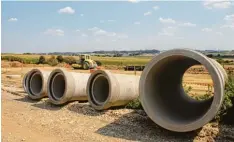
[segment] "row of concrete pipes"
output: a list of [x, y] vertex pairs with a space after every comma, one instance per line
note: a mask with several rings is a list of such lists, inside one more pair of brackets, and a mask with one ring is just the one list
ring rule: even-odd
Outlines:
[[[173, 49], [161, 53], [157, 55], [148, 63], [140, 76], [120, 74], [114, 74], [107, 70], [97, 70], [90, 74], [86, 73], [81, 73], [69, 72], [63, 69], [56, 69], [51, 72], [38, 69], [33, 69], [24, 76], [23, 85], [30, 98], [35, 99], [40, 99], [47, 96], [53, 104], [60, 105], [65, 104], [71, 101], [88, 101], [92, 107], [98, 110], [102, 110], [107, 109], [113, 106], [118, 106], [125, 105], [135, 99], [139, 98], [143, 108], [147, 114], [155, 123], [164, 128], [172, 131], [181, 132], [193, 131], [203, 126], [214, 118], [221, 106], [224, 98], [224, 88], [227, 77], [226, 72], [220, 64], [199, 52], [188, 49]], [[213, 97], [207, 100], [201, 101], [193, 99], [186, 94], [183, 88], [182, 81], [183, 76], [187, 69], [195, 65], [203, 65], [208, 71], [213, 81], [214, 93]]]

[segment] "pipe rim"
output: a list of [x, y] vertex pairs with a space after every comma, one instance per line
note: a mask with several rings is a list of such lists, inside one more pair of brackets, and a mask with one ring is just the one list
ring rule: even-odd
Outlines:
[[[146, 66], [141, 76], [139, 86], [140, 100], [143, 107], [148, 116], [158, 125], [164, 128], [172, 131], [183, 132], [191, 131], [197, 129], [201, 127], [210, 121], [215, 116], [219, 109], [223, 101], [223, 95], [222, 82], [218, 76], [219, 72], [217, 68], [214, 65], [206, 56], [201, 53], [194, 51], [190, 49], [174, 49], [172, 50], [166, 51], [161, 53], [153, 58]], [[161, 60], [170, 56], [175, 56], [173, 55], [178, 55], [188, 57], [197, 61], [204, 65], [210, 74], [213, 82], [214, 84], [214, 91], [215, 93], [213, 97], [213, 100], [209, 108], [205, 114], [196, 120], [189, 124], [185, 125], [175, 125], [169, 124], [159, 117], [155, 116], [152, 108], [151, 110], [145, 99], [143, 94], [145, 94], [145, 86], [144, 86], [147, 75], [154, 66], [155, 65]]]
[[[28, 94], [30, 98], [35, 99], [40, 99], [44, 96], [42, 95], [44, 91], [43, 85], [44, 87], [45, 83], [44, 85], [44, 79], [42, 71], [39, 69], [31, 69], [33, 70], [29, 71], [27, 76], [28, 76], [26, 79], [26, 91]], [[40, 74], [42, 81], [42, 86], [41, 90], [37, 95], [32, 92], [30, 88], [31, 84], [30, 85], [31, 80], [35, 73], [38, 74]]]
[[41, 93], [42, 95], [43, 87], [43, 82], [42, 78], [43, 78], [41, 73], [37, 72], [36, 72], [32, 74], [30, 79], [29, 82], [30, 85], [28, 86], [32, 86], [32, 81], [33, 77], [34, 77], [38, 75], [40, 76], [42, 83], [41, 87], [39, 92], [35, 92], [32, 88], [33, 87], [29, 87], [29, 91], [32, 95], [36, 96], [40, 96]]
[[103, 77], [107, 80], [108, 84], [108, 87], [110, 87], [110, 83], [108, 79], [105, 75], [101, 74], [99, 74], [95, 76], [91, 84], [90, 89], [91, 87], [91, 91], [90, 94], [91, 92], [90, 96], [91, 94], [90, 98], [91, 97], [94, 104], [99, 105], [104, 105], [107, 101], [109, 97], [110, 93], [109, 89], [108, 91], [108, 96], [104, 99], [106, 100], [102, 102], [98, 100], [94, 94], [94, 84], [97, 80], [98, 79], [101, 77]]
[[[48, 78], [47, 87], [48, 92], [48, 96], [50, 100], [53, 104], [60, 105], [66, 103], [73, 94], [74, 93], [74, 89], [73, 88], [72, 93], [68, 91], [67, 84], [68, 86], [68, 75], [69, 77], [71, 73], [66, 71], [66, 70], [59, 68], [58, 69], [54, 69], [50, 74]], [[64, 91], [63, 96], [59, 98], [55, 97], [54, 96], [52, 92], [52, 88], [54, 88], [50, 86], [52, 86], [52, 82], [55, 76], [57, 76], [58, 75], [62, 75], [64, 78], [65, 83], [65, 87]], [[69, 85], [72, 86], [75, 84], [70, 82], [69, 81]]]
[[[93, 107], [98, 110], [102, 110], [107, 108], [111, 105], [109, 104], [112, 96], [111, 95], [114, 91], [118, 91], [116, 87], [112, 87], [116, 85], [110, 83], [113, 83], [113, 78], [111, 77], [111, 73], [107, 70], [97, 70], [91, 74], [88, 80], [87, 87], [87, 89], [88, 101], [92, 107]], [[93, 100], [92, 87], [93, 81], [99, 76], [103, 76], [107, 79], [109, 86], [109, 91], [108, 96], [104, 102], [98, 104]]]
[[26, 93], [28, 93], [27, 90], [27, 82], [26, 82], [30, 71], [26, 73], [23, 78], [22, 83], [23, 88]]

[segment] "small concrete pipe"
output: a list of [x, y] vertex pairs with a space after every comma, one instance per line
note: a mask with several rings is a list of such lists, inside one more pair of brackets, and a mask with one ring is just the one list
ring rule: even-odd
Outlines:
[[23, 79], [23, 85], [25, 88], [28, 95], [31, 99], [40, 99], [46, 96], [47, 96], [47, 87], [46, 87], [49, 74], [50, 74], [50, 71], [46, 71], [39, 69], [33, 69], [27, 73]]
[[48, 87], [48, 95], [51, 102], [56, 105], [61, 105], [66, 103], [70, 101], [76, 101], [74, 100], [83, 101], [87, 101], [86, 86], [88, 79], [90, 75], [89, 73], [81, 73], [69, 72], [63, 69], [56, 69], [52, 71], [49, 77], [48, 82], [47, 89]]
[[[143, 71], [140, 80], [139, 86], [140, 100], [144, 110], [147, 114], [155, 123], [164, 128], [172, 131], [181, 132], [193, 131], [201, 127], [207, 123], [214, 118], [221, 106], [224, 98], [224, 90], [225, 82], [227, 78], [227, 74], [220, 64], [199, 52], [188, 49], [174, 49], [172, 50], [166, 51], [154, 57], [147, 65]], [[185, 92], [182, 85], [182, 79], [184, 74], [186, 70], [192, 66], [201, 64], [205, 66], [211, 76], [213, 82], [214, 92], [214, 96], [209, 99], [201, 101], [196, 100], [188, 96]]]
[[91, 106], [96, 109], [99, 110], [103, 110], [109, 108], [113, 106], [121, 106], [125, 105], [139, 96], [138, 85], [139, 87], [139, 81], [140, 77], [138, 76], [131, 75], [117, 74], [112, 73], [107, 70], [98, 70], [94, 72], [93, 72], [89, 78], [87, 85], [87, 90], [88, 100]]

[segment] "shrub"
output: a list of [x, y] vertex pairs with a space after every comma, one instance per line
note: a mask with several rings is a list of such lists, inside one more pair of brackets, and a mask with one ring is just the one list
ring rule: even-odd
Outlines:
[[76, 59], [75, 58], [70, 56], [71, 57], [64, 57], [63, 60], [64, 62], [70, 65], [75, 64], [76, 64]]
[[221, 58], [218, 58], [216, 61], [221, 64], [225, 63], [223, 62], [225, 61]]
[[136, 99], [130, 102], [126, 105], [126, 108], [135, 109], [143, 109], [143, 108], [139, 100], [139, 98]]
[[58, 63], [57, 58], [56, 60], [55, 56], [51, 56], [47, 61], [48, 64], [52, 66], [56, 66]]
[[45, 64], [46, 62], [46, 60], [44, 56], [40, 56], [39, 59], [38, 64]]
[[101, 66], [103, 64], [101, 62], [96, 60], [97, 61], [95, 61], [98, 66]]
[[63, 60], [63, 56], [59, 55], [60, 56], [57, 56], [56, 60], [57, 59], [59, 63], [62, 63], [64, 59]]
[[[225, 86], [225, 90], [224, 99], [223, 103], [220, 109], [215, 118], [216, 120], [221, 121], [222, 121], [225, 116], [229, 113], [230, 114], [234, 112], [230, 112], [229, 110], [232, 110], [234, 107], [233, 108], [234, 102], [234, 76], [229, 75], [228, 80], [228, 81]], [[232, 114], [231, 117], [233, 117], [228, 119], [234, 120], [234, 115]]]

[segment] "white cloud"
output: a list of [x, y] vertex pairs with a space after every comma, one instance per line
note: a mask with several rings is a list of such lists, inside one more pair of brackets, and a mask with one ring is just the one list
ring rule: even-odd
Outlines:
[[65, 7], [63, 8], [58, 10], [58, 13], [63, 14], [61, 13], [70, 14], [74, 14], [75, 12], [75, 10], [70, 7]]
[[112, 37], [118, 35], [114, 32], [111, 32], [107, 34], [107, 36], [111, 36]]
[[232, 2], [229, 0], [224, 0], [226, 1], [222, 0], [224, 1], [220, 0], [205, 0], [203, 3], [204, 6], [209, 9], [217, 8], [218, 9], [223, 9], [230, 8], [232, 6]]
[[136, 3], [140, 2], [140, 0], [128, 0], [129, 2]]
[[19, 20], [16, 18], [9, 18], [8, 21], [11, 22], [15, 22]]
[[78, 30], [77, 28], [76, 32], [80, 32], [79, 28]]
[[116, 36], [116, 33], [112, 32], [108, 32], [102, 29], [95, 27], [94, 27], [87, 30], [92, 31], [94, 36]]
[[47, 35], [58, 36], [64, 36], [64, 31], [60, 29], [48, 29], [43, 33]]
[[229, 28], [234, 30], [234, 14], [230, 14], [232, 15], [226, 15], [224, 18], [225, 24], [220, 27], [221, 28]]
[[147, 12], [145, 12], [144, 15], [145, 16], [151, 15], [153, 13], [149, 11]]
[[117, 20], [106, 20], [109, 22], [115, 22]]
[[234, 30], [234, 23], [232, 24], [226, 24], [221, 26], [220, 28], [230, 28]]
[[114, 39], [113, 38], [112, 42], [116, 42], [118, 40]]
[[163, 36], [161, 35], [166, 36], [174, 36], [177, 29], [176, 27], [172, 27], [170, 26], [166, 28], [163, 28], [161, 32], [158, 33], [158, 35]]
[[154, 10], [158, 10], [159, 8], [159, 6], [154, 6], [153, 8]]
[[118, 34], [117, 38], [118, 37], [120, 39], [124, 39], [128, 38], [128, 35], [124, 34]]
[[217, 35], [223, 36], [223, 33], [221, 32], [216, 32]]
[[234, 14], [230, 14], [232, 15], [226, 15], [224, 18], [224, 20], [234, 22]]
[[96, 31], [100, 29], [101, 28], [95, 27], [87, 29], [90, 31]]
[[159, 20], [161, 23], [168, 24], [175, 24], [176, 22], [176, 21], [170, 18], [165, 18], [165, 19], [160, 17]]
[[83, 15], [85, 14], [80, 14], [81, 17], [85, 16]]
[[189, 27], [196, 27], [196, 24], [190, 23], [191, 22], [188, 22], [180, 24], [180, 26]]
[[100, 23], [104, 23], [105, 21], [104, 20], [100, 20]]
[[88, 35], [83, 33], [83, 34], [80, 35], [83, 37], [88, 37]]
[[139, 22], [134, 22], [135, 25], [139, 25], [141, 23]]
[[95, 37], [96, 36], [100, 36], [108, 34], [107, 33], [107, 32], [101, 29], [100, 29], [94, 32]]
[[176, 39], [186, 39], [183, 37], [176, 37]]
[[207, 32], [212, 32], [212, 29], [210, 28], [204, 28], [200, 31]]

